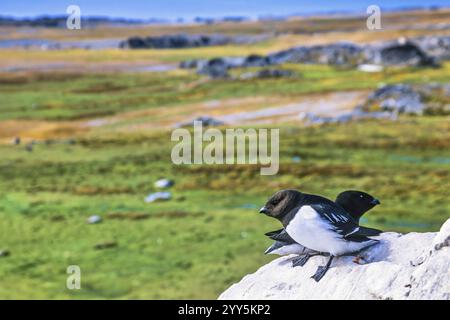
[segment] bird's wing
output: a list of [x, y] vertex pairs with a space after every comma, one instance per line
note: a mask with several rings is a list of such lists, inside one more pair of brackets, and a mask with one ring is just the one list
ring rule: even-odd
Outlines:
[[282, 242], [286, 245], [291, 244], [293, 244], [297, 242], [289, 236], [289, 235], [284, 228], [279, 230], [271, 232], [268, 232], [272, 234], [268, 237], [273, 240]]
[[281, 233], [284, 229], [285, 228], [282, 228], [277, 230], [266, 232], [268, 233], [265, 233], [266, 236], [272, 239], [271, 237], [274, 236], [276, 236]]
[[345, 237], [344, 236], [345, 240], [356, 242], [366, 242], [371, 241], [373, 245], [379, 242], [379, 240], [374, 239], [366, 237], [365, 235], [358, 234], [358, 232], [355, 232]]
[[343, 237], [345, 238], [359, 231], [359, 225], [345, 210], [338, 206], [327, 203], [312, 204], [311, 206], [324, 220], [330, 224], [333, 229]]
[[360, 235], [369, 236], [377, 236], [383, 232], [383, 231], [377, 229], [366, 227], [360, 226], [360, 228], [358, 232], [356, 232]]

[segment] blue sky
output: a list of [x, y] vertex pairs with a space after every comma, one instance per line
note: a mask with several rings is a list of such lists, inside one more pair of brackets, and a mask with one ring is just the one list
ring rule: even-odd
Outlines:
[[376, 4], [385, 9], [416, 6], [430, 6], [434, 5], [450, 7], [450, 0], [367, 0], [316, 0], [312, 1], [294, 0], [146, 0], [123, 0], [119, 1], [105, 0], [22, 0], [0, 0], [0, 15], [33, 16], [46, 14], [55, 15], [65, 14], [66, 7], [71, 4], [79, 5], [83, 15], [95, 15], [134, 18], [159, 18], [174, 19], [180, 17], [190, 19], [197, 16], [206, 17], [219, 17], [236, 15], [255, 17], [261, 15], [283, 15], [295, 13], [305, 14], [329, 11], [349, 11], [365, 13], [365, 9], [372, 4]]

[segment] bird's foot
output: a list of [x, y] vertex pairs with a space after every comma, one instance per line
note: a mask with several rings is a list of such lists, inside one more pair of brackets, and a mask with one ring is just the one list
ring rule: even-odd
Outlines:
[[319, 266], [316, 272], [311, 278], [315, 280], [317, 282], [319, 282], [326, 273], [327, 272], [329, 268], [325, 266]]
[[310, 255], [306, 254], [304, 255], [302, 255], [296, 258], [292, 261], [292, 266], [295, 267], [300, 266], [304, 266], [309, 259], [310, 257]]
[[361, 263], [361, 261], [365, 262], [366, 261], [364, 256], [360, 255], [358, 255], [352, 260], [355, 264], [359, 264], [360, 265], [365, 263]]

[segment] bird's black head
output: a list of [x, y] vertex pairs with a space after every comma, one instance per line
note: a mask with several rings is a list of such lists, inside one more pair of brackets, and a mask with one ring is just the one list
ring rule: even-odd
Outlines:
[[358, 221], [362, 215], [380, 203], [380, 201], [369, 194], [361, 191], [348, 190], [343, 192], [338, 195], [335, 202], [342, 207], [354, 218]]
[[298, 205], [302, 198], [302, 193], [295, 190], [282, 190], [275, 193], [260, 210], [259, 212], [280, 220], [293, 209]]

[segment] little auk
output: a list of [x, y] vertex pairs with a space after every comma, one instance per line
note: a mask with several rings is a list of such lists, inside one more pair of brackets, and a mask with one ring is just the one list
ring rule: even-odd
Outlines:
[[[308, 261], [310, 257], [320, 254], [299, 244], [288, 235], [286, 231], [283, 228], [278, 230], [268, 232], [264, 235], [275, 241], [264, 253], [269, 254], [286, 255], [295, 254], [302, 255], [293, 261], [293, 266], [303, 266]], [[380, 201], [369, 194], [361, 191], [349, 190], [340, 193], [334, 202], [342, 207], [359, 223], [360, 217], [375, 206], [381, 203]], [[360, 226], [360, 230], [368, 236], [377, 236], [382, 232], [381, 230]]]
[[260, 212], [277, 219], [282, 223], [287, 234], [300, 245], [320, 253], [325, 253], [329, 255], [329, 260], [325, 266], [320, 266], [312, 277], [317, 283], [324, 276], [330, 267], [334, 257], [346, 255], [360, 251], [378, 243], [378, 240], [369, 238], [359, 226], [358, 219], [353, 218], [344, 208], [332, 201], [321, 196], [303, 193], [296, 190], [283, 190], [274, 194], [260, 211]]

